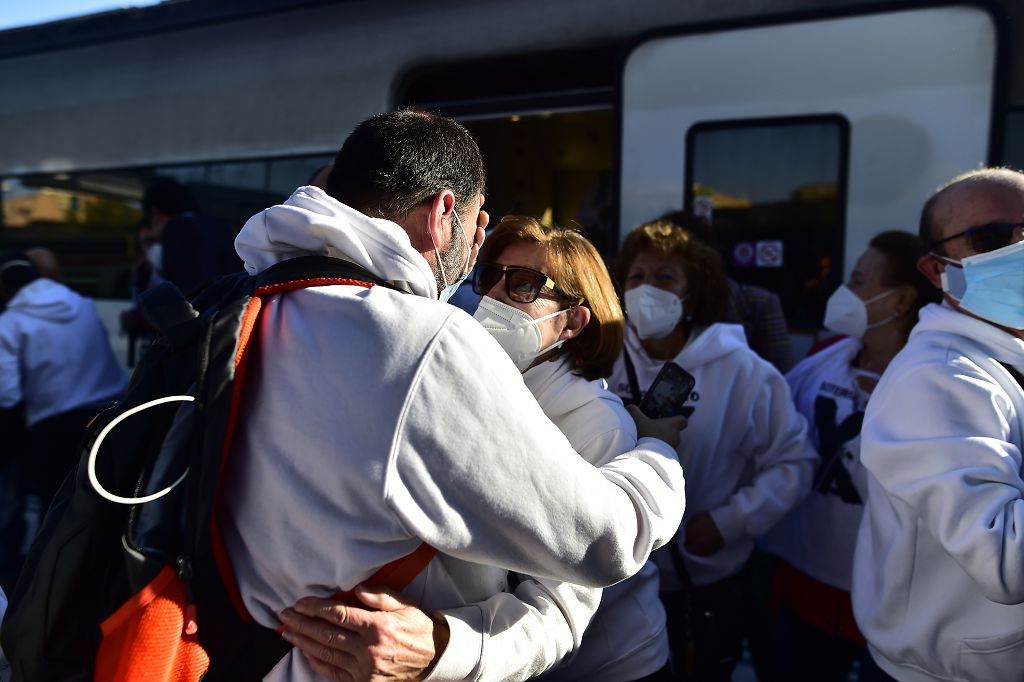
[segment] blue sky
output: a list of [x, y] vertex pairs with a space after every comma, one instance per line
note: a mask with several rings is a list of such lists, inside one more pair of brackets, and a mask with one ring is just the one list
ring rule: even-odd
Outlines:
[[0, 30], [42, 23], [71, 17], [107, 11], [120, 8], [158, 4], [159, 0], [130, 0], [126, 1], [110, 0], [32, 0], [22, 1], [5, 2], [0, 14]]

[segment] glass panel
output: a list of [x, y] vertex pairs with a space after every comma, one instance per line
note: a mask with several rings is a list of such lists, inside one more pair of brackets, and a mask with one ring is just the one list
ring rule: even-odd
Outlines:
[[814, 329], [820, 327], [828, 297], [842, 281], [844, 231], [843, 226], [843, 204], [848, 126], [843, 118], [823, 117], [697, 124], [688, 133], [687, 157], [692, 185], [687, 190], [687, 204], [696, 212], [711, 215], [713, 237], [730, 275], [739, 282], [759, 286], [779, 294], [791, 327]]
[[495, 119], [475, 120], [462, 122], [479, 143], [487, 169], [487, 194], [485, 206], [495, 222], [507, 213], [523, 214], [565, 226], [579, 226], [606, 256], [616, 245], [611, 207], [611, 177], [614, 122], [613, 112], [609, 110], [513, 115]]
[[131, 258], [135, 253], [134, 231], [141, 216], [140, 201], [147, 179], [142, 172], [87, 172], [75, 173], [41, 174], [4, 179], [1, 183], [3, 204], [3, 227], [0, 231], [0, 250], [45, 247], [55, 252], [61, 265], [63, 281], [89, 297], [127, 297]]
[[206, 182], [189, 185], [202, 211], [223, 219], [233, 231], [238, 231], [249, 217], [277, 201], [271, 200], [266, 190], [267, 161], [262, 160], [256, 161], [221, 163], [209, 164]]
[[308, 184], [315, 172], [323, 166], [332, 162], [335, 154], [289, 158], [271, 160], [269, 166], [268, 190], [271, 195], [275, 197], [274, 203], [278, 203], [288, 197], [296, 188]]

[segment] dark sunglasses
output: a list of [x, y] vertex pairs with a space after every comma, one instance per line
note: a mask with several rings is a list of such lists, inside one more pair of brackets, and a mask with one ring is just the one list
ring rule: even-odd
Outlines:
[[473, 291], [479, 295], [485, 295], [504, 278], [506, 294], [511, 300], [522, 303], [532, 303], [542, 295], [542, 290], [546, 287], [554, 292], [555, 296], [546, 295], [547, 298], [558, 298], [579, 303], [581, 299], [570, 297], [562, 290], [544, 273], [524, 267], [510, 266], [479, 262], [476, 266], [473, 278]]
[[1024, 228], [1024, 223], [991, 223], [984, 225], [971, 227], [961, 232], [931, 243], [928, 250], [933, 250], [936, 246], [960, 237], [965, 237], [975, 253], [986, 253], [1009, 245], [1013, 242], [1015, 231]]

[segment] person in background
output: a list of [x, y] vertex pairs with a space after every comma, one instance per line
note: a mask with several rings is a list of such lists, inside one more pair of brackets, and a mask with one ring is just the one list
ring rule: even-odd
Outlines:
[[25, 250], [24, 254], [29, 261], [34, 265], [41, 276], [58, 282], [62, 280], [62, 270], [58, 259], [56, 255], [52, 250], [41, 247], [34, 247]]
[[933, 194], [922, 209], [919, 233], [927, 252], [917, 263], [922, 273], [943, 296], [943, 303], [925, 306], [905, 346], [890, 363], [866, 408], [861, 439], [861, 460], [868, 473], [868, 494], [854, 557], [852, 598], [855, 618], [868, 643], [871, 656], [862, 667], [862, 679], [1020, 681], [1024, 665], [1024, 385], [1024, 174], [1014, 170], [985, 168], [959, 176]]
[[25, 496], [25, 544], [20, 549], [23, 556], [38, 529], [41, 518], [65, 476], [80, 454], [77, 449], [86, 424], [104, 405], [122, 394], [127, 381], [109, 346], [107, 333], [92, 302], [61, 284], [40, 276], [34, 265], [21, 252], [0, 257], [0, 296], [8, 305], [0, 317], [0, 411], [22, 404], [27, 431], [27, 447], [20, 463], [21, 486]]
[[192, 296], [208, 282], [221, 275], [240, 272], [242, 264], [233, 247], [233, 236], [221, 220], [199, 213], [196, 201], [188, 190], [173, 179], [165, 178], [149, 185], [142, 198], [144, 221], [140, 227], [140, 238], [150, 265], [159, 276], [171, 282], [188, 297]]
[[666, 362], [675, 362], [696, 378], [694, 389], [680, 409], [690, 424], [680, 435], [678, 450], [686, 477], [687, 505], [678, 537], [654, 555], [660, 570], [662, 599], [667, 612], [674, 667], [681, 680], [728, 680], [741, 654], [748, 597], [747, 566], [756, 538], [767, 531], [808, 494], [818, 456], [808, 440], [806, 421], [794, 408], [786, 381], [776, 369], [747, 346], [741, 326], [719, 322], [729, 293], [718, 254], [689, 232], [666, 220], [657, 220], [637, 227], [624, 240], [616, 271], [623, 292], [627, 319], [625, 346], [610, 379], [611, 388], [626, 400], [638, 403]]
[[[576, 231], [542, 225], [532, 217], [506, 216], [483, 244], [472, 288], [483, 297], [474, 317], [490, 332], [523, 373], [523, 380], [549, 418], [559, 427], [579, 454], [597, 467], [637, 445], [636, 427], [619, 398], [607, 390], [604, 380], [622, 349], [624, 319], [611, 279], [595, 247]], [[609, 682], [671, 680], [664, 610], [659, 601], [657, 567], [649, 560], [637, 575], [602, 591], [547, 580], [510, 576], [514, 591], [472, 606], [495, 613], [482, 650], [468, 641], [450, 642], [444, 655], [476, 660], [474, 680], [522, 680], [546, 671], [543, 680]], [[303, 637], [296, 645], [313, 658], [326, 647], [336, 647], [339, 659], [362, 662], [358, 677], [394, 674], [390, 658], [413, 659], [435, 635], [436, 624], [424, 617], [418, 632], [401, 627], [409, 621], [408, 604], [390, 594], [384, 602], [396, 610], [375, 611], [342, 606], [347, 629], [326, 618], [339, 607], [325, 600], [303, 599], [285, 619]], [[667, 509], [682, 504], [682, 479], [656, 504]], [[424, 670], [403, 671], [412, 679]], [[551, 665], [566, 655], [566, 661], [551, 670]]]
[[761, 547], [776, 556], [765, 651], [769, 666], [759, 678], [765, 682], [794, 680], [847, 681], [855, 661], [865, 653], [864, 640], [854, 621], [850, 594], [854, 547], [867, 493], [867, 474], [860, 462], [860, 432], [866, 405], [885, 368], [905, 344], [922, 306], [938, 300], [938, 293], [915, 266], [923, 251], [920, 239], [908, 232], [890, 231], [877, 234], [855, 264], [848, 281], [833, 294], [828, 303], [824, 326], [845, 338], [798, 363], [786, 376], [798, 410], [809, 421], [811, 438], [822, 459], [810, 495], [758, 542]]
[[[728, 296], [720, 322], [742, 324], [748, 345], [759, 355], [784, 373], [794, 365], [795, 357], [786, 319], [779, 296], [764, 288], [738, 282], [726, 274]], [[697, 216], [688, 211], [674, 211], [666, 214], [660, 218], [688, 231], [709, 246], [716, 249], [718, 240], [714, 237], [713, 228], [705, 218]]]

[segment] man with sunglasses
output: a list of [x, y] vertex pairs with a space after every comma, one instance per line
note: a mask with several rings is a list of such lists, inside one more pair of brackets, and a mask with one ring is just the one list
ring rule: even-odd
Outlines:
[[[439, 679], [473, 679], [487, 632], [501, 627], [499, 610], [469, 605], [509, 592], [508, 570], [595, 587], [617, 582], [640, 570], [651, 550], [670, 539], [681, 518], [682, 475], [673, 447], [650, 437], [600, 470], [585, 463], [537, 404], [506, 352], [482, 326], [446, 301], [470, 272], [489, 217], [483, 210], [484, 169], [478, 147], [463, 126], [438, 116], [402, 110], [375, 116], [356, 127], [337, 155], [324, 188], [300, 187], [288, 200], [249, 219], [235, 242], [250, 275], [292, 258], [315, 255], [346, 259], [364, 270], [373, 287], [348, 279], [267, 298], [256, 332], [258, 351], [249, 361], [239, 435], [227, 474], [225, 506], [218, 518], [242, 602], [257, 623], [271, 629], [285, 624], [284, 639], [302, 643], [300, 630], [284, 611], [303, 596], [327, 597], [346, 590], [352, 600], [368, 594], [355, 588], [373, 576], [432, 614], [439, 636], [421, 654]], [[291, 650], [265, 680], [307, 680], [330, 675], [326, 661]], [[443, 656], [446, 650], [477, 652], [475, 656]], [[383, 576], [405, 574], [400, 586]], [[653, 426], [669, 439], [667, 425]]]
[[869, 644], [872, 660], [865, 661], [862, 679], [1019, 681], [1024, 670], [1024, 478], [1022, 474], [1024, 419], [1024, 173], [992, 167], [961, 175], [935, 193], [923, 207], [919, 234], [928, 246], [917, 267], [944, 295], [943, 303], [925, 306], [906, 346], [892, 361], [869, 402], [862, 431], [861, 458], [869, 473], [869, 493], [854, 562], [853, 593], [855, 617]]

